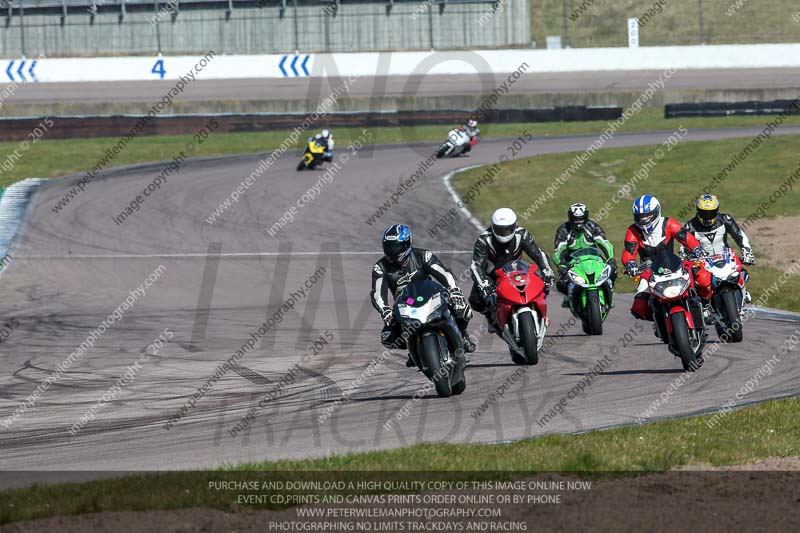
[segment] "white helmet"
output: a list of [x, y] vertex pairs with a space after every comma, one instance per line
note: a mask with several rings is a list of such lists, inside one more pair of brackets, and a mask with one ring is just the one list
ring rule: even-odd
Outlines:
[[512, 240], [516, 227], [517, 217], [513, 210], [509, 208], [499, 208], [492, 214], [492, 232], [496, 240], [502, 243], [506, 243]]
[[472, 129], [476, 128], [477, 126], [478, 125], [476, 120], [474, 119], [469, 119], [467, 123], [467, 126]]
[[324, 138], [328, 138], [330, 135], [330, 131], [327, 129], [323, 129], [321, 132], [321, 136]]

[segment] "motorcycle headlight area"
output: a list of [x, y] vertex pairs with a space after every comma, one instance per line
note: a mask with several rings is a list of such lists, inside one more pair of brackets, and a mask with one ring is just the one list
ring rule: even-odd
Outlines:
[[440, 311], [444, 304], [441, 293], [434, 296], [422, 305], [417, 307], [403, 303], [398, 303], [398, 312], [401, 318], [411, 321], [424, 322], [428, 321], [432, 315]]
[[680, 277], [657, 282], [651, 285], [651, 291], [656, 294], [666, 299], [676, 298], [685, 292], [689, 284], [689, 276], [682, 276]]
[[612, 269], [611, 265], [607, 264], [601, 273], [597, 281], [597, 285], [601, 285], [607, 281], [611, 275]]
[[571, 281], [579, 285], [585, 285], [588, 283], [587, 282], [584, 278], [573, 271], [569, 269], [568, 273]]

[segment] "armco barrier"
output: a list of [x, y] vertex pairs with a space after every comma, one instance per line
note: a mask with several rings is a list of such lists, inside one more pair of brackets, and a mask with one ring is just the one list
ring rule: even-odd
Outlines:
[[[264, 113], [258, 114], [170, 115], [157, 116], [146, 123], [141, 135], [165, 135], [194, 134], [213, 117], [219, 124], [216, 132], [245, 132], [279, 130], [289, 130], [301, 123], [309, 115], [304, 113]], [[467, 110], [438, 110], [434, 111], [420, 111], [329, 113], [315, 121], [315, 127], [367, 127], [457, 124], [467, 119], [475, 111]], [[621, 116], [622, 107], [594, 107], [572, 106], [568, 107], [528, 109], [490, 109], [477, 116], [482, 123], [502, 123], [568, 121], [614, 120]], [[77, 116], [53, 117], [53, 125], [47, 132], [48, 139], [85, 138], [96, 137], [114, 137], [126, 135], [142, 117], [141, 115], [119, 115], [115, 116]], [[41, 118], [0, 118], [0, 141], [21, 140], [28, 138], [30, 131], [39, 124]]]
[[741, 115], [765, 115], [800, 114], [795, 100], [775, 100], [773, 101], [718, 102], [692, 103], [666, 104], [665, 109], [665, 118], [710, 117]]

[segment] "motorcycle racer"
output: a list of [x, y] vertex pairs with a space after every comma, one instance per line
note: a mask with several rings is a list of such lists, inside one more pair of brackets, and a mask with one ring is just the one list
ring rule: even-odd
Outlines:
[[332, 161], [332, 151], [334, 147], [334, 141], [331, 133], [328, 129], [324, 129], [312, 137], [312, 138], [308, 140], [315, 139], [317, 143], [325, 148], [325, 152], [323, 154], [323, 161], [330, 162]]
[[[382, 234], [383, 257], [375, 263], [372, 272], [372, 289], [370, 294], [373, 307], [379, 312], [384, 323], [381, 333], [381, 342], [386, 348], [406, 349], [400, 325], [393, 317], [392, 309], [387, 300], [390, 291], [393, 298], [408, 284], [425, 279], [433, 278], [447, 288], [449, 293], [448, 305], [462, 334], [464, 351], [468, 353], [475, 351], [475, 345], [469, 338], [467, 327], [472, 314], [453, 275], [430, 250], [412, 247], [411, 229], [407, 225], [395, 224], [388, 227]], [[415, 366], [410, 356], [405, 366]]]
[[477, 126], [479, 125], [475, 119], [470, 119], [465, 123], [464, 127], [471, 139], [471, 144], [475, 144], [479, 135], [480, 131]]
[[469, 136], [470, 140], [469, 144], [465, 146], [464, 153], [471, 151], [472, 146], [476, 144], [478, 140], [480, 131], [477, 126], [477, 121], [473, 119], [469, 119], [467, 122], [458, 128], [463, 131]]
[[[719, 212], [720, 201], [715, 195], [705, 194], [696, 201], [696, 215], [684, 225], [685, 229], [695, 235], [708, 256], [724, 253], [725, 248], [729, 248], [728, 237], [732, 238], [741, 251], [741, 259], [734, 255], [738, 270], [744, 273], [745, 282], [749, 277], [746, 270], [742, 265], [753, 265], [755, 261], [755, 256], [751, 247], [748, 237], [731, 215]], [[751, 298], [748, 292], [744, 289], [745, 302], [750, 303]], [[687, 250], [682, 246], [682, 254], [687, 256]]]
[[613, 284], [617, 277], [617, 265], [614, 256], [613, 244], [608, 240], [602, 227], [595, 221], [589, 218], [589, 209], [584, 203], [574, 203], [567, 209], [568, 221], [560, 225], [555, 233], [553, 259], [558, 271], [559, 278], [556, 284], [557, 290], [566, 296], [561, 307], [569, 307], [569, 296], [568, 296], [570, 281], [567, 274], [569, 256], [571, 252], [589, 245], [595, 245], [604, 255], [607, 262], [613, 268], [610, 278]]
[[[651, 275], [648, 269], [642, 269], [636, 260], [638, 255], [643, 260], [653, 257], [665, 249], [674, 249], [675, 239], [699, 258], [705, 257], [705, 251], [695, 236], [686, 229], [674, 218], [662, 216], [660, 202], [652, 195], [642, 195], [635, 200], [632, 207], [634, 222], [627, 230], [621, 259], [626, 273], [629, 277], [641, 276], [630, 312], [636, 319], [653, 321], [652, 313], [649, 305], [650, 291], [647, 281]], [[699, 296], [703, 298], [704, 314], [708, 320], [710, 314], [708, 300], [712, 294], [710, 273], [703, 268], [691, 266]]]
[[494, 317], [488, 316], [488, 299], [493, 294], [496, 283], [494, 270], [508, 262], [519, 259], [524, 251], [533, 260], [538, 267], [537, 273], [544, 281], [548, 288], [552, 286], [554, 278], [547, 255], [536, 244], [531, 233], [523, 227], [517, 226], [517, 215], [509, 208], [500, 208], [493, 213], [491, 226], [481, 233], [475, 243], [470, 271], [474, 284], [469, 297], [469, 304], [476, 311], [487, 316], [490, 326], [490, 333], [494, 328]]

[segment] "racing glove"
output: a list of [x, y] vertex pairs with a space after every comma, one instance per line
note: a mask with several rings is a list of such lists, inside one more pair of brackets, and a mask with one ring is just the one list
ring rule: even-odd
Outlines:
[[703, 247], [702, 246], [698, 246], [693, 249], [693, 253], [695, 257], [699, 259], [703, 259], [707, 258], [707, 254]]
[[454, 310], [459, 313], [464, 311], [466, 308], [466, 303], [462, 293], [458, 287], [453, 287], [449, 292], [450, 301]]
[[635, 261], [630, 261], [625, 264], [625, 269], [626, 275], [630, 277], [634, 277], [640, 273], [638, 265]]
[[743, 264], [748, 265], [753, 265], [755, 262], [755, 257], [753, 252], [751, 248], [742, 248], [741, 253], [742, 251], [742, 260]]
[[548, 288], [552, 287], [554, 284], [554, 276], [551, 274], [545, 274], [542, 278], [545, 284]]
[[616, 260], [614, 257], [608, 259], [607, 263], [611, 268], [610, 278], [612, 281], [612, 283], [616, 281], [617, 277], [618, 268]]
[[488, 300], [489, 298], [493, 293], [493, 289], [490, 283], [486, 282], [478, 287], [481, 295], [484, 300]]
[[384, 307], [381, 311], [381, 316], [384, 323], [387, 326], [391, 325], [391, 324], [393, 320], [393, 316], [391, 308], [387, 307]]

